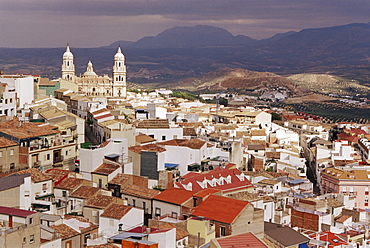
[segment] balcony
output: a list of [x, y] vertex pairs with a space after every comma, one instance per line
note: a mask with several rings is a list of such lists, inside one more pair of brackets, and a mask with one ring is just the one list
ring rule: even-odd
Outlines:
[[33, 168], [39, 168], [41, 164], [41, 161], [37, 161], [33, 162]]
[[54, 163], [58, 163], [63, 162], [64, 158], [64, 157], [65, 156], [62, 155], [54, 157], [53, 162]]

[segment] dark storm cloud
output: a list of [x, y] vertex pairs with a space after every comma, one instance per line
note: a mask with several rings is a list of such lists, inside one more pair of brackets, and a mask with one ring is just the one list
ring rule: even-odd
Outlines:
[[19, 5], [19, 1], [5, 1], [2, 7], [6, 10], [51, 11], [65, 15], [96, 16], [126, 16], [149, 15], [157, 15], [170, 16], [175, 19], [179, 18], [182, 19], [232, 19], [244, 18], [261, 19], [271, 19], [284, 18], [288, 19], [297, 18], [307, 18], [325, 15], [329, 17], [334, 16], [339, 17], [343, 15], [368, 16], [370, 5], [368, 1], [360, 0], [342, 1], [344, 0], [309, 0], [305, 1], [301, 0], [282, 0], [278, 1], [267, 0], [263, 1], [253, 0], [151, 0], [136, 0], [132, 1], [120, 0], [56, 0], [52, 1], [36, 0], [28, 0]]
[[164, 30], [176, 26], [190, 26], [200, 24], [205, 24], [225, 28], [235, 35], [240, 34], [246, 35], [256, 38], [266, 38], [280, 32], [286, 32], [292, 30], [298, 31], [305, 28], [314, 28], [341, 25], [356, 22], [369, 22], [370, 4], [368, 0], [213, 0], [16, 0], [0, 0], [0, 32], [3, 36], [0, 40], [0, 46], [28, 47], [37, 46], [55, 46], [60, 43], [64, 44], [68, 41], [78, 46], [95, 46], [106, 45], [117, 40], [136, 40], [148, 35], [155, 35]]

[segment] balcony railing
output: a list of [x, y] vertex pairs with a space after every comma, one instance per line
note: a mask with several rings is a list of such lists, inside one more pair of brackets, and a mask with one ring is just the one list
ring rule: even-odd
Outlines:
[[53, 163], [56, 163], [63, 162], [64, 158], [64, 156], [63, 155], [59, 155], [61, 156], [54, 157]]

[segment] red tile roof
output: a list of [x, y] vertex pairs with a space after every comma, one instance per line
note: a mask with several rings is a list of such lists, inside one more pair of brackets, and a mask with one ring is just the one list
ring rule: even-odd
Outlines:
[[57, 188], [69, 190], [74, 190], [78, 188], [80, 186], [85, 182], [89, 182], [89, 181], [84, 179], [78, 178], [66, 178], [60, 183], [56, 186], [54, 187]]
[[101, 189], [97, 187], [85, 186], [81, 186], [71, 194], [70, 197], [73, 197], [85, 199], [91, 197], [95, 194]]
[[269, 248], [264, 243], [253, 234], [249, 232], [248, 233], [238, 234], [240, 235], [235, 235], [219, 238], [217, 240], [218, 244], [223, 248], [236, 248], [234, 247], [243, 248], [252, 248], [250, 247], [257, 248]]
[[158, 195], [153, 198], [153, 199], [166, 202], [175, 204], [180, 205], [184, 203], [193, 197], [193, 194], [194, 192], [182, 189], [173, 188], [169, 188], [165, 190]]
[[3, 137], [0, 137], [0, 148], [3, 148], [13, 146], [17, 146], [18, 144], [14, 142]]
[[59, 224], [61, 225], [50, 226], [50, 228], [55, 230], [60, 236], [63, 239], [67, 239], [72, 237], [75, 236], [79, 235], [79, 232], [70, 227], [65, 224]]
[[58, 127], [47, 124], [43, 123], [43, 124], [38, 123], [24, 122], [19, 122], [15, 117], [13, 120], [5, 122], [0, 123], [0, 132], [4, 133], [16, 138], [21, 139], [36, 137], [55, 134], [61, 133], [57, 130], [57, 128]]
[[[190, 182], [192, 186], [192, 191], [198, 192], [206, 188], [218, 189], [224, 192], [230, 192], [235, 190], [239, 190], [243, 189], [252, 188], [253, 186], [250, 181], [246, 178], [242, 172], [237, 169], [221, 169], [218, 167], [211, 171], [204, 173], [195, 173], [197, 174], [192, 173], [193, 176], [187, 176], [189, 177], [184, 176], [185, 180], [179, 181], [175, 185], [180, 188], [185, 189]], [[221, 181], [219, 183], [215, 182], [213, 186], [211, 183], [214, 178]], [[200, 185], [205, 179], [207, 180], [205, 188]], [[230, 183], [227, 182], [226, 178], [230, 176]]]
[[173, 146], [181, 146], [188, 147], [192, 149], [200, 149], [206, 142], [202, 140], [196, 138], [196, 139], [187, 140], [185, 139], [175, 139], [162, 142], [156, 143], [159, 145], [166, 146], [164, 145]]
[[97, 195], [95, 196], [89, 200], [87, 202], [85, 205], [86, 207], [90, 207], [103, 209], [113, 203], [123, 203], [123, 200], [119, 198], [111, 196], [101, 195]]
[[38, 212], [31, 211], [20, 209], [12, 208], [8, 207], [0, 206], [0, 214], [11, 215], [13, 216], [26, 217], [34, 214]]
[[120, 219], [126, 215], [133, 207], [131, 206], [127, 206], [119, 204], [112, 204], [104, 210], [104, 211], [101, 215], [101, 217], [105, 217], [109, 218]]
[[33, 168], [29, 168], [27, 169], [21, 170], [14, 173], [12, 174], [31, 174], [31, 178], [32, 182], [36, 183], [45, 181], [52, 180], [52, 176], [51, 178], [50, 176], [45, 174], [37, 169]]
[[101, 119], [108, 117], [114, 116], [113, 115], [109, 113], [110, 114], [107, 114], [95, 117], [94, 118], [98, 120]]
[[158, 152], [162, 152], [166, 151], [166, 149], [159, 146], [155, 144], [147, 144], [149, 145], [145, 145], [139, 146], [141, 145], [136, 146], [132, 146], [128, 148], [129, 150], [139, 154], [143, 153], [141, 152], [143, 151]]
[[241, 212], [250, 202], [238, 200], [226, 197], [214, 195], [210, 195], [207, 199], [198, 206], [192, 214], [194, 216], [202, 216], [206, 218], [212, 219], [224, 223], [231, 224]]
[[104, 163], [101, 165], [96, 169], [92, 172], [92, 173], [104, 175], [108, 175], [112, 173], [121, 167], [117, 164], [109, 163]]
[[[329, 231], [325, 231], [318, 234], [319, 236], [319, 240], [324, 241], [330, 242], [328, 247], [331, 248], [338, 247], [342, 245], [348, 245], [348, 243], [337, 235]], [[308, 236], [311, 238], [317, 238], [317, 234], [312, 234]], [[334, 240], [337, 240], [337, 242], [334, 242]]]

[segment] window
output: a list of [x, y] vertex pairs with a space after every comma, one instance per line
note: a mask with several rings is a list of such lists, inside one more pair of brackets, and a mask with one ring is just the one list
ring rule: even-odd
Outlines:
[[65, 248], [72, 248], [72, 240], [68, 241], [65, 243]]
[[162, 140], [166, 140], [166, 136], [164, 134], [162, 137]]
[[33, 218], [29, 218], [29, 224], [32, 224], [33, 222]]
[[23, 239], [22, 243], [26, 243], [26, 237], [23, 237]]
[[157, 207], [155, 209], [155, 216], [161, 216], [161, 209]]
[[342, 193], [346, 193], [346, 186], [342, 186]]
[[30, 235], [30, 239], [29, 243], [33, 243], [34, 241], [34, 235]]
[[66, 191], [62, 191], [62, 196], [65, 197], [67, 196], [67, 192]]
[[220, 226], [220, 236], [226, 236], [226, 227], [224, 226]]
[[15, 163], [10, 163], [10, 167], [11, 171], [13, 169], [15, 169]]
[[65, 155], [68, 156], [68, 150], [66, 150]]
[[146, 210], [146, 202], [142, 202], [142, 205], [145, 213]]
[[13, 156], [14, 154], [14, 149], [10, 149], [10, 155]]
[[136, 205], [136, 200], [134, 199], [132, 200], [133, 206], [134, 208]]
[[50, 160], [50, 154], [47, 154], [46, 156], [46, 160]]
[[98, 182], [98, 187], [101, 188], [102, 188], [102, 179], [99, 179]]
[[171, 217], [175, 219], [177, 219], [178, 215], [177, 212], [171, 212]]

